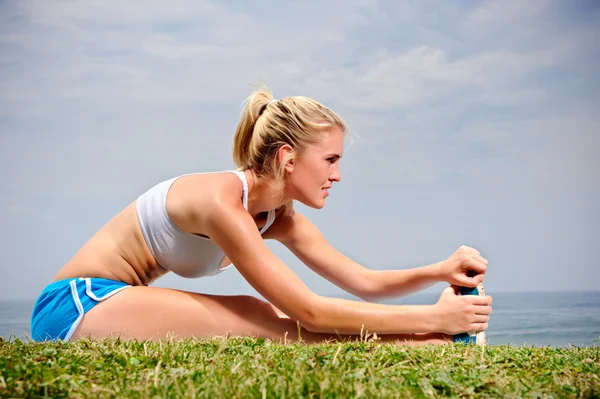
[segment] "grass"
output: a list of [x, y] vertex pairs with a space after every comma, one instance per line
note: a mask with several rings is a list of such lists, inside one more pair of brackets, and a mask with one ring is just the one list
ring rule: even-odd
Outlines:
[[285, 345], [261, 339], [231, 338], [158, 342], [109, 340], [41, 343], [0, 339], [0, 397], [123, 397], [146, 398], [162, 397], [219, 398], [349, 398], [353, 397], [380, 398], [482, 397], [489, 398], [600, 398], [600, 346], [570, 348], [489, 346], [483, 351], [478, 347], [461, 344], [442, 346], [405, 347], [373, 342], [333, 343], [315, 345], [289, 344]]

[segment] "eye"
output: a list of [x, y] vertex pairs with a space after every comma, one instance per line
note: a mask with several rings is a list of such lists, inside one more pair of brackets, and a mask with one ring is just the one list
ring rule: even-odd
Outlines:
[[333, 164], [341, 158], [342, 157], [338, 154], [327, 154], [326, 157], [327, 155], [326, 161], [327, 161], [332, 164]]

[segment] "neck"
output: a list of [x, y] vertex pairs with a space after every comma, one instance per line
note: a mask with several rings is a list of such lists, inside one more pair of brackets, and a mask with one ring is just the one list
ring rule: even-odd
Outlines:
[[277, 182], [274, 178], [266, 177], [259, 177], [251, 170], [246, 170], [245, 173], [248, 183], [248, 210], [251, 215], [255, 216], [260, 213], [269, 211], [280, 207], [292, 199], [285, 194], [284, 185], [285, 184]]

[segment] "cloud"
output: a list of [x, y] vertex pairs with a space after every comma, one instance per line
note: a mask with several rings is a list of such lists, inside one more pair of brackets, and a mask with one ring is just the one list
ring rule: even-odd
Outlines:
[[531, 22], [532, 18], [536, 18], [549, 6], [550, 2], [545, 0], [533, 0], [526, 3], [512, 0], [507, 1], [489, 0], [480, 3], [467, 17], [467, 22], [481, 28], [490, 28], [491, 24], [493, 29], [497, 26], [515, 25], [522, 26]]
[[[27, 1], [0, 3], [0, 150], [0, 178], [4, 183], [0, 218], [6, 225], [19, 226], [19, 236], [6, 234], [3, 265], [22, 263], [20, 254], [34, 246], [52, 254], [29, 254], [22, 270], [26, 274], [45, 264], [60, 265], [109, 217], [151, 185], [171, 176], [197, 170], [215, 170], [231, 168], [230, 146], [241, 102], [263, 79], [278, 98], [296, 94], [312, 96], [338, 111], [360, 138], [343, 157], [343, 182], [335, 187], [325, 212], [307, 211], [335, 245], [378, 269], [438, 259], [469, 239], [487, 248], [507, 270], [495, 276], [499, 288], [511, 287], [510, 274], [521, 269], [535, 272], [543, 262], [556, 272], [567, 258], [559, 243], [580, 254], [579, 276], [589, 274], [593, 261], [591, 238], [596, 232], [599, 165], [596, 157], [599, 96], [597, 28], [600, 8], [591, 3], [565, 3], [553, 1], [418, 2], [354, 0], [343, 2], [259, 2], [242, 3], [177, 0], [170, 3], [155, 1], [142, 7], [134, 0], [117, 2]], [[314, 287], [331, 288], [308, 274], [299, 273]], [[573, 274], [570, 284], [575, 287], [586, 279]], [[517, 248], [519, 260], [509, 259], [510, 246]], [[7, 284], [16, 287], [20, 278], [18, 270]], [[548, 277], [537, 286], [557, 283]], [[286, 262], [296, 265], [295, 260], [282, 254]], [[526, 247], [537, 248], [535, 257]]]

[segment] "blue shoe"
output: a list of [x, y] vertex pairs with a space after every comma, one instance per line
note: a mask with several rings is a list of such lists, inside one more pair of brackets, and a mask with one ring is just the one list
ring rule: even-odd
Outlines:
[[[467, 344], [475, 344], [479, 346], [485, 346], [486, 342], [486, 338], [485, 331], [479, 331], [477, 332], [467, 332], [455, 335], [453, 340], [456, 344], [460, 342]], [[467, 287], [459, 287], [459, 295], [485, 295], [485, 294], [482, 282], [477, 287], [473, 288]]]

